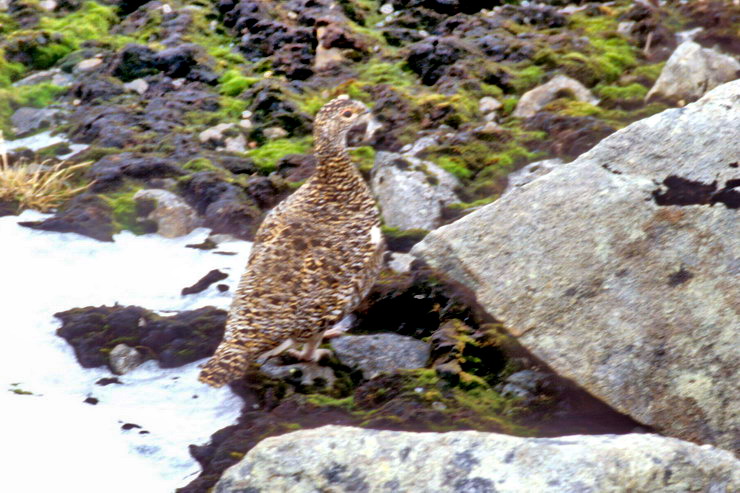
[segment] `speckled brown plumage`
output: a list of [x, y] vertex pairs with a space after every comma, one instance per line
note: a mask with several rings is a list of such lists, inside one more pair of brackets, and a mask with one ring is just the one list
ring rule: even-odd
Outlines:
[[373, 198], [365, 182], [350, 160], [346, 147], [346, 135], [349, 129], [367, 119], [370, 113], [363, 104], [346, 98], [338, 98], [324, 105], [314, 120], [315, 153], [317, 158], [317, 171], [301, 188], [275, 208], [266, 218], [258, 230], [249, 260], [234, 297], [227, 322], [224, 338], [213, 357], [204, 367], [200, 375], [201, 382], [217, 387], [242, 377], [250, 364], [267, 351], [273, 350], [288, 340], [318, 343], [324, 332], [354, 309], [372, 285], [380, 269], [384, 247], [380, 230], [379, 214]]

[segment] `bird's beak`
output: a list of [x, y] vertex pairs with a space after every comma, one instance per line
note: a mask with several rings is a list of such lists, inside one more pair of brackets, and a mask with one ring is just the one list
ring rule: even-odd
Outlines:
[[370, 141], [377, 130], [383, 126], [382, 124], [375, 119], [369, 110], [365, 115], [366, 129], [364, 137], [364, 141]]

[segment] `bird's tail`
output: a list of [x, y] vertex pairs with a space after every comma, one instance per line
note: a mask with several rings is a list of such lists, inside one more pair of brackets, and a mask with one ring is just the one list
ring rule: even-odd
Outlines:
[[223, 350], [219, 348], [212, 358], [203, 366], [199, 376], [200, 381], [209, 385], [217, 388], [241, 378], [246, 374], [249, 364], [249, 358], [246, 352], [237, 348], [230, 348]]

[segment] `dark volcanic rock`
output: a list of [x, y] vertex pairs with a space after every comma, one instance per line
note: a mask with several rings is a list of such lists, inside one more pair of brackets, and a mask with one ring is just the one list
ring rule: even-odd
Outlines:
[[273, 57], [273, 65], [277, 74], [285, 74], [290, 80], [304, 80], [310, 77], [313, 73], [312, 67], [314, 54], [308, 45], [300, 43], [290, 43], [282, 46], [276, 51]]
[[464, 51], [459, 45], [459, 41], [453, 37], [439, 37], [433, 36], [411, 46], [407, 61], [409, 66], [414, 72], [418, 74], [424, 84], [429, 85], [433, 85], [441, 76], [447, 66], [451, 65], [463, 56]]
[[205, 226], [211, 228], [214, 233], [228, 233], [242, 239], [251, 240], [261, 220], [262, 213], [254, 202], [248, 198], [242, 189], [225, 181], [214, 173], [208, 172], [200, 172], [192, 175], [179, 183], [180, 192], [188, 203], [204, 218]]
[[216, 269], [209, 272], [201, 279], [191, 286], [182, 289], [181, 294], [182, 296], [199, 293], [205, 290], [214, 283], [227, 278], [228, 274], [222, 272]]
[[202, 50], [198, 45], [192, 44], [184, 44], [176, 47], [166, 49], [156, 54], [155, 61], [157, 68], [169, 76], [175, 78], [186, 77], [197, 63], [197, 58]]
[[253, 86], [244, 94], [244, 98], [252, 101], [249, 109], [253, 114], [253, 121], [264, 127], [277, 126], [284, 129], [290, 133], [306, 133], [311, 127], [311, 120], [309, 116], [300, 111], [297, 107], [284, 92], [280, 85], [268, 79], [264, 79]]
[[391, 3], [397, 8], [401, 8], [424, 7], [441, 13], [450, 15], [460, 13], [473, 14], [485, 8], [489, 9], [502, 3], [502, 0], [485, 0], [478, 2], [472, 2], [464, 0], [395, 0]]
[[21, 222], [20, 225], [40, 230], [76, 233], [102, 241], [113, 241], [114, 229], [112, 219], [112, 212], [110, 206], [96, 195], [86, 193], [78, 196], [67, 202], [53, 217], [37, 222]]
[[155, 74], [158, 72], [156, 60], [157, 53], [149, 47], [137, 44], [128, 44], [117, 54], [111, 66], [111, 74], [125, 82]]
[[116, 185], [125, 177], [138, 179], [146, 181], [157, 178], [173, 177], [185, 174], [171, 159], [147, 155], [138, 155], [126, 152], [119, 154], [108, 155], [95, 162], [88, 171], [88, 176], [95, 180], [94, 189], [103, 190]]
[[118, 80], [109, 76], [94, 75], [90, 75], [80, 79], [71, 89], [71, 93], [74, 98], [79, 99], [81, 103], [89, 103], [96, 100], [108, 100], [113, 97], [124, 93], [125, 90], [122, 83]]
[[159, 361], [161, 367], [168, 368], [180, 366], [211, 355], [215, 350], [223, 335], [226, 317], [226, 312], [212, 307], [205, 307], [197, 310], [187, 311], [168, 317], [162, 317], [142, 308], [133, 306], [119, 306], [109, 307], [94, 307], [77, 308], [55, 314], [62, 322], [62, 327], [56, 333], [65, 339], [74, 349], [79, 363], [86, 368], [98, 367], [108, 365], [108, 352], [118, 344], [124, 343]]
[[83, 143], [94, 143], [102, 147], [123, 148], [136, 143], [138, 131], [138, 118], [127, 107], [112, 104], [103, 106], [82, 106], [71, 116], [70, 120], [73, 125], [70, 135], [75, 141]]
[[526, 120], [525, 128], [532, 130], [540, 130], [545, 131], [550, 135], [549, 146], [549, 152], [562, 158], [574, 158], [587, 151], [616, 130], [602, 121], [591, 117], [580, 117], [559, 115], [543, 111]]
[[277, 173], [289, 182], [297, 182], [306, 180], [314, 173], [316, 164], [315, 156], [311, 154], [291, 154], [282, 158], [277, 164]]

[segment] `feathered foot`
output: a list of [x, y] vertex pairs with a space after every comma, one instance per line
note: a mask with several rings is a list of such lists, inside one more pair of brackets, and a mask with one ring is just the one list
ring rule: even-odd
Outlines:
[[319, 361], [324, 357], [331, 356], [332, 352], [326, 349], [317, 349], [325, 336], [325, 333], [321, 333], [308, 340], [304, 345], [302, 350], [300, 351], [294, 349], [290, 349], [286, 352], [291, 355], [302, 361], [313, 362], [317, 363]]

